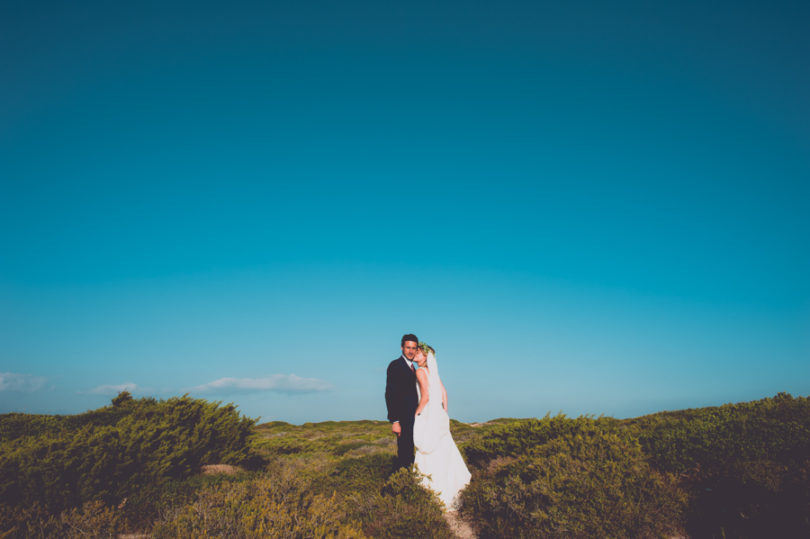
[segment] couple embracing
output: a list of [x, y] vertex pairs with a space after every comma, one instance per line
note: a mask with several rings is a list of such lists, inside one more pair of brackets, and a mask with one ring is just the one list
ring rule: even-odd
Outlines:
[[435, 492], [448, 509], [453, 509], [460, 491], [469, 483], [470, 474], [450, 433], [449, 424], [447, 393], [440, 379], [434, 349], [425, 343], [420, 343], [414, 334], [405, 334], [401, 341], [402, 355], [390, 363], [387, 370], [385, 398], [393, 433], [397, 435], [398, 456], [397, 467], [408, 467], [414, 464], [423, 476], [422, 484]]

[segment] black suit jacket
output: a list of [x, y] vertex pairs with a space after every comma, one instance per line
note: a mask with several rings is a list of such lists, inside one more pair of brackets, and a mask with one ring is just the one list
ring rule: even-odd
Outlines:
[[387, 370], [387, 377], [385, 395], [389, 422], [399, 421], [403, 423], [412, 423], [419, 400], [416, 387], [416, 377], [414, 372], [401, 356], [390, 363]]

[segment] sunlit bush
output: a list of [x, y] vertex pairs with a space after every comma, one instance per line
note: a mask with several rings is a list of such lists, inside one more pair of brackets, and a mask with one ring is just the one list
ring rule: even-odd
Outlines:
[[[112, 537], [127, 531], [161, 536], [280, 537], [338, 536], [357, 537], [452, 537], [437, 499], [420, 485], [414, 472], [394, 469], [395, 442], [387, 422], [359, 421], [293, 425], [277, 422], [256, 426], [231, 407], [186, 397], [164, 401], [134, 399], [124, 392], [110, 406], [73, 416], [0, 415], [0, 537]], [[528, 420], [500, 419], [481, 425], [453, 424], [454, 432], [474, 478], [462, 498], [462, 514], [474, 523], [481, 537], [650, 537], [684, 535], [695, 537], [810, 537], [810, 399], [782, 394], [755, 402], [656, 414], [632, 419], [551, 416]], [[201, 464], [240, 464], [242, 471], [233, 476], [198, 474]]]
[[112, 538], [124, 531], [125, 523], [121, 513], [116, 507], [108, 506], [99, 501], [86, 502], [82, 507], [69, 509], [55, 515], [50, 514], [37, 504], [26, 507], [12, 507], [0, 505], [0, 530], [4, 530], [0, 537], [22, 537], [30, 539], [48, 539], [57, 537], [66, 539], [91, 538]]
[[[559, 417], [547, 422], [544, 430], [536, 422], [531, 425], [538, 432], [547, 432], [553, 428], [555, 435], [546, 442], [495, 458], [476, 470], [471, 484], [462, 495], [462, 512], [474, 521], [481, 534], [486, 537], [655, 537], [678, 532], [682, 527], [681, 518], [687, 497], [677, 488], [674, 477], [658, 473], [649, 466], [636, 439], [626, 432], [603, 429], [598, 421], [583, 418], [572, 420]], [[526, 433], [526, 424], [518, 423], [497, 431], [495, 441], [478, 445], [490, 447]], [[564, 420], [568, 425], [559, 425]]]
[[683, 487], [692, 495], [687, 516], [687, 531], [694, 536], [789, 537], [810, 537], [810, 484], [806, 475], [810, 456], [810, 399], [780, 393], [774, 397], [751, 402], [655, 414], [630, 420], [625, 423], [636, 430], [643, 448], [653, 465], [661, 470], [680, 473]]
[[485, 434], [474, 439], [460, 447], [468, 465], [476, 467], [484, 465], [492, 459], [524, 455], [528, 451], [553, 439], [570, 435], [576, 432], [585, 426], [594, 424], [604, 429], [618, 426], [618, 421], [612, 418], [603, 418], [594, 419], [587, 417], [573, 419], [566, 417], [563, 413], [553, 416], [546, 415], [543, 419], [526, 419], [504, 422], [487, 430]]
[[437, 497], [419, 484], [419, 476], [407, 469], [401, 469], [390, 477], [379, 492], [369, 496], [357, 492], [350, 495], [346, 500], [354, 516], [362, 523], [364, 532], [372, 537], [378, 538], [427, 537], [441, 539], [450, 539], [454, 537], [445, 519]]
[[53, 417], [31, 416], [30, 429], [18, 414], [0, 420], [0, 430], [17, 433], [15, 437], [0, 443], [0, 503], [11, 506], [38, 503], [53, 513], [94, 500], [116, 504], [143, 488], [193, 475], [206, 463], [255, 464], [260, 461], [250, 446], [254, 420], [243, 417], [232, 406], [184, 397], [166, 400], [118, 398], [113, 406], [78, 416]]
[[357, 458], [346, 458], [339, 461], [330, 469], [315, 480], [313, 486], [317, 491], [329, 495], [334, 492], [345, 494], [356, 492], [365, 495], [372, 495], [379, 492], [389, 477], [395, 470], [395, 456], [388, 454], [375, 454]]
[[169, 511], [155, 526], [153, 532], [154, 537], [219, 537], [240, 538], [257, 537], [292, 538], [317, 537], [365, 537], [358, 525], [346, 521], [344, 511], [334, 496], [328, 497], [310, 494], [307, 484], [290, 475], [264, 476], [251, 481], [223, 483], [200, 490], [193, 501]]

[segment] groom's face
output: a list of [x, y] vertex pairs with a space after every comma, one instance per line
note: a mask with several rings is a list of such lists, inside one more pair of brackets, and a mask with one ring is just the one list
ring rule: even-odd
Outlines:
[[418, 347], [418, 343], [411, 341], [406, 341], [402, 346], [403, 355], [409, 360], [413, 360], [415, 356]]

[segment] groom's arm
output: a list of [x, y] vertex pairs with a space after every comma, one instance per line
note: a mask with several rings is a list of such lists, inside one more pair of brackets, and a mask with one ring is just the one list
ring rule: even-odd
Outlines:
[[400, 411], [397, 403], [398, 399], [397, 399], [396, 382], [392, 367], [393, 365], [388, 365], [387, 374], [385, 396], [387, 411], [387, 415], [389, 422], [396, 422], [400, 421]]
[[392, 432], [398, 436], [401, 434], [401, 427], [400, 423], [401, 413], [401, 408], [398, 402], [402, 399], [399, 399], [399, 393], [396, 389], [397, 385], [393, 368], [393, 363], [387, 368], [387, 375], [385, 396], [388, 415], [388, 419], [392, 424]]

